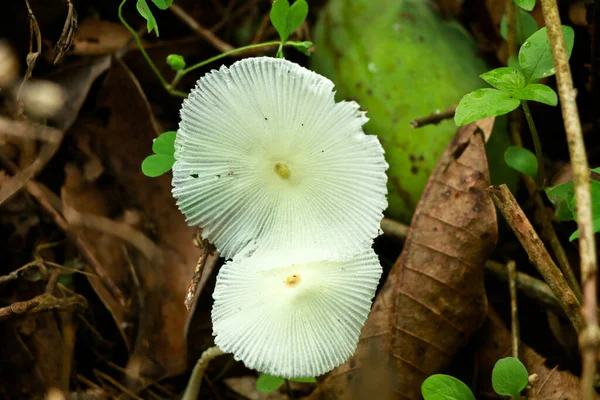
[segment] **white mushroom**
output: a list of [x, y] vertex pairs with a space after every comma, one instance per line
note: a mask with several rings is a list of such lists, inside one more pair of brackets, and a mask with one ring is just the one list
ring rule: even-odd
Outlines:
[[[355, 351], [362, 326], [366, 320], [382, 271], [378, 258], [371, 248], [367, 248], [347, 261], [320, 261], [322, 255], [308, 250], [291, 255], [286, 252], [257, 255], [228, 262], [220, 270], [213, 296], [215, 300], [212, 311], [213, 329], [216, 344], [225, 352], [230, 352], [248, 367], [269, 374], [286, 378], [318, 376], [328, 372], [348, 359]], [[300, 253], [304, 256], [301, 262], [293, 264], [287, 260], [298, 257]]]
[[373, 238], [377, 236], [382, 213], [386, 206], [386, 164], [381, 146], [375, 136], [363, 134], [362, 126], [368, 119], [355, 102], [334, 102], [333, 82], [294, 63], [281, 59], [263, 57], [245, 59], [213, 71], [199, 80], [182, 107], [180, 124], [175, 143], [175, 163], [173, 167], [173, 195], [189, 224], [203, 227], [203, 237], [209, 239], [225, 258], [232, 258], [243, 249], [316, 248], [328, 249], [330, 258], [348, 257], [369, 246]]

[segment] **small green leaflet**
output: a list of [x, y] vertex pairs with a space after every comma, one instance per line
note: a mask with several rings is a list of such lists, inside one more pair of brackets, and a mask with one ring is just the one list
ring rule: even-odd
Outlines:
[[[538, 30], [538, 26], [536, 20], [528, 13], [524, 11], [519, 8], [518, 11], [516, 21], [516, 38], [517, 44], [522, 44], [530, 36]], [[501, 20], [500, 27], [500, 33], [502, 37], [506, 40], [508, 40], [508, 24], [506, 15], [504, 15]], [[519, 17], [521, 22], [519, 24]]]
[[574, 217], [570, 209], [570, 204], [571, 200], [574, 196], [574, 185], [572, 181], [552, 187], [546, 188], [545, 191], [551, 203], [555, 206], [557, 218], [562, 221], [571, 221]]
[[308, 5], [306, 0], [296, 0], [292, 6], [290, 7], [288, 0], [276, 0], [273, 4], [270, 13], [270, 18], [273, 25], [279, 34], [282, 42], [286, 41], [291, 34], [298, 29], [308, 15]]
[[515, 4], [519, 6], [521, 8], [528, 11], [532, 11], [535, 6], [536, 1], [534, 0], [514, 0]]
[[157, 24], [155, 19], [146, 1], [147, 0], [137, 0], [136, 7], [139, 13], [147, 22], [147, 29], [149, 34], [153, 30], [155, 30], [157, 38], [159, 36], [159, 32]]
[[519, 100], [508, 93], [495, 89], [484, 88], [476, 90], [464, 96], [457, 107], [454, 119], [456, 124], [460, 126], [488, 117], [502, 115], [507, 113], [517, 108], [521, 104]]
[[498, 394], [505, 396], [512, 396], [518, 398], [521, 391], [528, 385], [528, 373], [525, 367], [517, 358], [509, 357], [500, 360], [496, 363], [492, 372], [492, 384], [494, 391]]
[[545, 85], [541, 84], [528, 84], [518, 95], [518, 97], [523, 100], [528, 100], [537, 101], [550, 106], [556, 106], [558, 102], [558, 98], [556, 92], [551, 88]]
[[[518, 55], [519, 63], [528, 82], [532, 82], [555, 74], [546, 26], [537, 31], [526, 40], [521, 47]], [[574, 38], [574, 32], [572, 28], [567, 26], [562, 26], [565, 43], [568, 56], [570, 57], [573, 48]]]
[[149, 177], [157, 177], [169, 171], [172, 167], [175, 161], [174, 156], [174, 145], [176, 134], [175, 130], [164, 133], [155, 139], [152, 146], [152, 149], [155, 154], [149, 156], [142, 162], [141, 169], [144, 174]]
[[266, 393], [272, 392], [276, 390], [284, 383], [285, 379], [278, 377], [266, 374], [261, 374], [256, 382], [256, 389], [261, 392]]
[[302, 383], [317, 383], [317, 382], [316, 378], [312, 377], [308, 377], [304, 378], [291, 378], [290, 381]]
[[302, 42], [294, 41], [288, 41], [287, 44], [291, 46], [308, 56], [310, 55], [310, 48], [313, 44], [312, 42], [308, 41], [300, 41]]
[[475, 400], [475, 398], [469, 387], [459, 380], [449, 375], [437, 374], [429, 377], [424, 381], [421, 387], [421, 390], [424, 400]]
[[168, 9], [172, 4], [173, 2], [173, 0], [151, 0], [159, 9], [164, 10]]
[[480, 77], [492, 86], [507, 93], [512, 94], [519, 93], [525, 86], [525, 78], [518, 70], [508, 67], [503, 67], [492, 70], [480, 75]]
[[504, 154], [504, 158], [507, 165], [519, 172], [530, 177], [535, 180], [537, 176], [538, 169], [537, 158], [532, 152], [524, 148], [515, 146], [509, 146]]

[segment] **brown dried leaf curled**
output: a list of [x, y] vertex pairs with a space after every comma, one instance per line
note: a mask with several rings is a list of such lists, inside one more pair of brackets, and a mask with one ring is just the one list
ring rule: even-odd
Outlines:
[[[497, 240], [497, 225], [495, 207], [485, 191], [489, 184], [489, 172], [482, 133], [477, 123], [460, 128], [442, 156], [430, 178], [412, 221], [411, 228], [402, 253], [391, 271], [387, 281], [377, 298], [363, 331], [354, 357], [331, 373], [310, 398], [317, 399], [375, 398], [380, 399], [421, 399], [420, 386], [425, 378], [445, 368], [457, 352], [481, 325], [487, 313], [487, 302], [483, 284], [483, 267]], [[486, 119], [484, 127], [485, 131], [491, 126]]]

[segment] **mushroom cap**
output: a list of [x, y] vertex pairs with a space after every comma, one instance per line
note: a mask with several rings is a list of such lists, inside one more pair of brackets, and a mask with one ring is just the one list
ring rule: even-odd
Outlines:
[[216, 344], [225, 352], [230, 352], [248, 367], [269, 374], [286, 378], [319, 376], [331, 370], [347, 360], [355, 351], [361, 330], [367, 318], [382, 271], [378, 258], [372, 249], [368, 248], [348, 260], [340, 261], [328, 261], [318, 260], [322, 255], [308, 251], [301, 262], [291, 263], [287, 253], [282, 252], [263, 255], [254, 254], [249, 258], [235, 259], [225, 264], [219, 272], [213, 296], [215, 300], [212, 311], [213, 332]]
[[173, 195], [189, 224], [203, 227], [203, 238], [210, 240], [227, 260], [244, 249], [309, 248], [319, 247], [329, 249], [331, 258], [345, 258], [368, 246], [378, 234], [383, 211], [387, 207], [386, 168], [383, 149], [376, 136], [365, 135], [361, 127], [368, 119], [355, 102], [335, 102], [332, 81], [287, 60], [264, 57], [243, 59], [230, 66], [214, 70], [202, 77], [183, 103], [179, 128], [175, 142], [175, 162], [173, 166]]

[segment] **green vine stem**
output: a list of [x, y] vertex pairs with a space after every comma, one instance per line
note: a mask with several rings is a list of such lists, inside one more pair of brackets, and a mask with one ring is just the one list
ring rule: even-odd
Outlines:
[[532, 136], [534, 147], [538, 165], [538, 170], [537, 183], [540, 188], [544, 187], [545, 179], [546, 181], [545, 169], [543, 159], [543, 155], [541, 146], [541, 142], [533, 119], [531, 113], [527, 100], [521, 100], [521, 104]]

